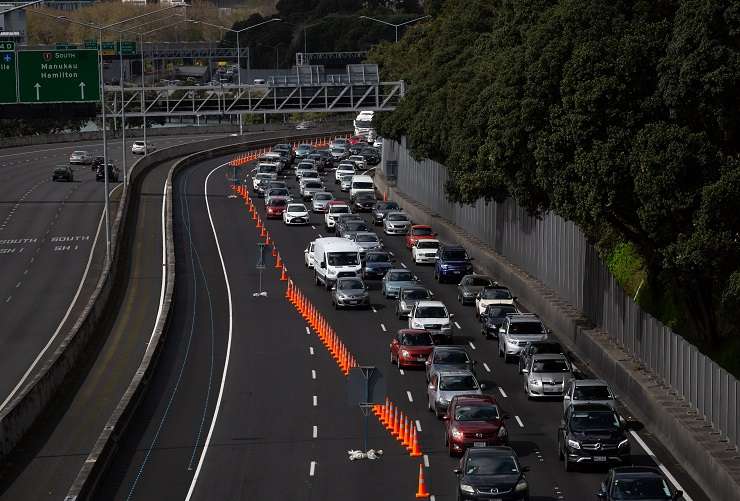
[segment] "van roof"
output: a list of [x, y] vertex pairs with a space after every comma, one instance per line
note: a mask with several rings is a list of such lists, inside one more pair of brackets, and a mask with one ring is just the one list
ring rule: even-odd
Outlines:
[[365, 175], [355, 175], [351, 178], [353, 182], [357, 181], [358, 182], [373, 182], [373, 178], [371, 176]]
[[315, 240], [315, 246], [319, 246], [326, 247], [330, 246], [334, 248], [332, 249], [339, 252], [347, 252], [358, 251], [360, 250], [359, 246], [355, 243], [345, 238], [337, 237], [325, 237], [323, 238], [319, 238]]

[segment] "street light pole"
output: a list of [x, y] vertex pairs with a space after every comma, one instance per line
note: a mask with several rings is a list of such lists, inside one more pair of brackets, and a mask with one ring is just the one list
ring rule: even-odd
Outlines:
[[[242, 70], [240, 60], [240, 46], [239, 39], [240, 31], [236, 31], [237, 53], [237, 66], [238, 78], [239, 92], [241, 92], [241, 76]], [[243, 114], [239, 114], [239, 136], [243, 135]], [[236, 166], [235, 168], [235, 179], [236, 177]]]
[[368, 16], [360, 16], [361, 19], [366, 19], [387, 25], [395, 28], [395, 42], [398, 43], [398, 28], [402, 26], [406, 25], [425, 19], [432, 17], [429, 15], [422, 16], [405, 22], [396, 24], [385, 21], [375, 18]]
[[[122, 142], [122, 157], [123, 179], [124, 187], [128, 184], [126, 152], [126, 137], [125, 132], [126, 128], [125, 109], [124, 80], [123, 60], [122, 53], [123, 32], [119, 32], [119, 45], [118, 49], [119, 53], [120, 77], [121, 97], [121, 120]], [[107, 165], [105, 168], [107, 173]]]

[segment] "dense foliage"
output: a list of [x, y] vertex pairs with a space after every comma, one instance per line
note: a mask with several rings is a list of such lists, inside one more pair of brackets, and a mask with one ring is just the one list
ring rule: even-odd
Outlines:
[[652, 277], [657, 277], [679, 297], [689, 322], [678, 330], [711, 343], [735, 332], [740, 316], [740, 175], [738, 126], [740, 118], [740, 4], [735, 0], [448, 0], [429, 3], [435, 11], [434, 20], [410, 31], [399, 44], [381, 44], [371, 56], [381, 64], [385, 79], [406, 79], [410, 90], [397, 111], [380, 118], [380, 132], [389, 137], [407, 136], [417, 156], [438, 159], [450, 168], [449, 198], [466, 203], [481, 197], [498, 200], [511, 196], [535, 214], [551, 210], [578, 223], [595, 242], [606, 232], [616, 233], [633, 244], [644, 260]]

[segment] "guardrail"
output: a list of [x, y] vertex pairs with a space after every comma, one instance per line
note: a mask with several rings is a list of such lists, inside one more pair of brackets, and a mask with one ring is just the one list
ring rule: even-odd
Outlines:
[[[103, 269], [90, 299], [77, 320], [53, 354], [47, 359], [26, 386], [22, 388], [0, 413], [0, 459], [5, 458], [25, 435], [41, 415], [70, 375], [100, 336], [98, 327], [115, 314], [114, 296], [118, 278], [124, 274], [127, 264], [121, 257], [122, 242], [126, 242], [130, 232], [134, 231], [129, 199], [132, 187], [136, 187], [143, 174], [157, 164], [199, 151], [221, 148], [223, 152], [235, 151], [260, 140], [272, 143], [286, 137], [275, 133], [266, 133], [261, 137], [251, 136], [248, 141], [241, 137], [219, 138], [190, 143], [160, 150], [138, 160], [132, 168], [129, 187], [123, 190], [116, 215], [112, 222], [111, 237], [112, 256], [110, 261]], [[327, 134], [332, 131], [320, 131]]]
[[[140, 364], [130, 384], [101, 433], [78, 474], [65, 499], [71, 501], [86, 499], [93, 495], [98, 481], [104, 472], [116, 450], [120, 436], [124, 433], [142, 398], [154, 371], [165, 340], [170, 318], [173, 293], [176, 279], [175, 270], [175, 254], [173, 232], [172, 201], [172, 190], [173, 178], [181, 169], [214, 157], [242, 151], [248, 148], [256, 148], [270, 146], [285, 136], [267, 138], [219, 146], [192, 153], [172, 165], [167, 177], [166, 219], [166, 286], [164, 300], [162, 307], [163, 314], [155, 327], [154, 333]], [[334, 135], [346, 133], [346, 131], [318, 131], [310, 134], [293, 135], [285, 139], [302, 141], [321, 135]], [[153, 162], [150, 167], [161, 162]]]

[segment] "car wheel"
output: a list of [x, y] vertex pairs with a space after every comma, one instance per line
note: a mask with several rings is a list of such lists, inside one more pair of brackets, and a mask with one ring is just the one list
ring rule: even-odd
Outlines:
[[510, 360], [510, 356], [504, 351], [503, 357], [505, 365], [506, 364], [508, 364]]
[[502, 351], [500, 343], [499, 342], [498, 350], [498, 354], [501, 359], [503, 356], [503, 351]]
[[571, 472], [575, 470], [575, 464], [568, 460], [567, 456], [564, 454], [563, 462], [564, 464], [564, 468], [565, 472]]
[[461, 294], [458, 291], [457, 299], [460, 304], [464, 305], [465, 303], [463, 298]]

